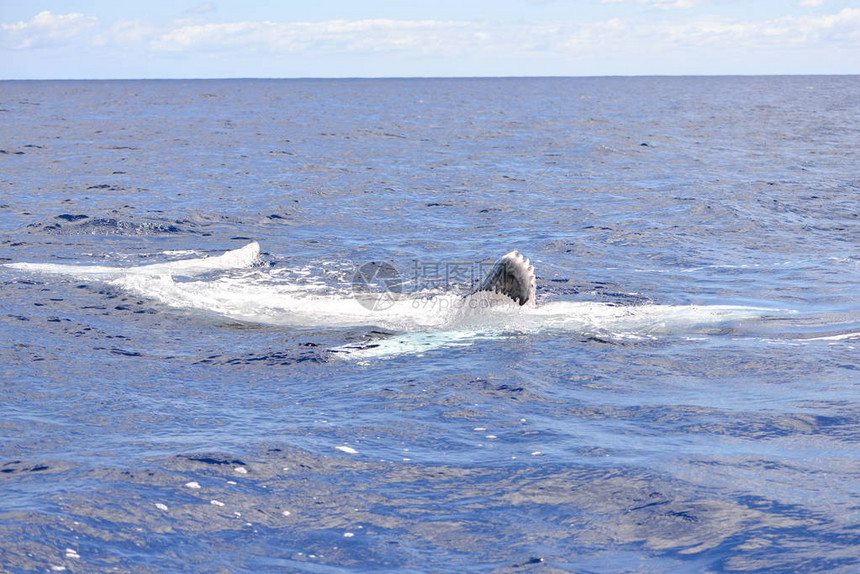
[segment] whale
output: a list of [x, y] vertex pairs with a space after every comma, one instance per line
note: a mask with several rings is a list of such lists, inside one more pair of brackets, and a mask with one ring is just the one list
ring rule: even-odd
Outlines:
[[490, 270], [475, 288], [468, 295], [472, 295], [481, 291], [503, 294], [521, 306], [535, 307], [536, 280], [533, 267], [528, 259], [518, 251], [514, 250], [504, 255], [496, 261]]

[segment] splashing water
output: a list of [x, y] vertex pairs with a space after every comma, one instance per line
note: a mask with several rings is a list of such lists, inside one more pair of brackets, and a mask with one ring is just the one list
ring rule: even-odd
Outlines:
[[243, 247], [215, 256], [129, 267], [12, 263], [8, 267], [25, 271], [95, 279], [170, 307], [211, 313], [234, 321], [293, 328], [338, 328], [361, 327], [382, 329], [398, 336], [374, 341], [369, 345], [346, 345], [333, 349], [350, 358], [384, 357], [445, 347], [469, 345], [481, 340], [499, 338], [519, 333], [564, 332], [611, 339], [645, 338], [669, 334], [710, 333], [741, 322], [759, 319], [780, 312], [772, 309], [725, 305], [623, 305], [601, 302], [547, 301], [536, 307], [519, 306], [504, 295], [480, 291], [466, 296], [453, 292], [404, 294], [381, 307], [371, 307], [363, 304], [353, 291], [342, 286], [329, 287], [319, 282], [295, 282], [288, 279], [302, 271], [258, 269], [260, 244], [253, 242]]

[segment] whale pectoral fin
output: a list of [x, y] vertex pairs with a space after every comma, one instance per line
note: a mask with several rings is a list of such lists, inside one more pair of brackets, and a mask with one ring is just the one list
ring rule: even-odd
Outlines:
[[533, 268], [530, 264], [529, 260], [517, 251], [512, 251], [499, 259], [479, 284], [470, 292], [486, 291], [500, 293], [505, 295], [520, 305], [535, 305], [535, 299], [536, 281]]

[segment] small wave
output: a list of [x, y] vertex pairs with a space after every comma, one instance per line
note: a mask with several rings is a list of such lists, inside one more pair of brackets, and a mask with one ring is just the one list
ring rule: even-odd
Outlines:
[[220, 256], [197, 258], [132, 267], [75, 265], [43, 263], [15, 263], [3, 264], [8, 268], [41, 273], [72, 276], [79, 278], [92, 278], [104, 280], [113, 280], [120, 279], [119, 284], [123, 284], [121, 278], [138, 277], [154, 277], [176, 275], [191, 276], [207, 272], [250, 267], [258, 260], [260, 248], [255, 241], [242, 248], [226, 252]]
[[849, 340], [860, 339], [860, 332], [849, 332], [839, 334], [822, 336], [818, 337], [807, 337], [802, 340], [809, 341], [842, 341]]
[[105, 217], [93, 217], [82, 214], [61, 214], [47, 221], [28, 225], [26, 229], [28, 233], [45, 233], [53, 235], [100, 235], [123, 236], [145, 236], [188, 233], [193, 233], [194, 231], [175, 223], [156, 221], [137, 222]]

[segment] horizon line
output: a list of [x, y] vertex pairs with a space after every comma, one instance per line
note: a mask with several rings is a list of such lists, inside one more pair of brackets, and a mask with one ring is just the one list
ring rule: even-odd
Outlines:
[[234, 76], [188, 77], [112, 77], [26, 78], [0, 78], [0, 82], [23, 82], [56, 81], [60, 82], [89, 81], [249, 81], [318, 80], [456, 80], [483, 79], [592, 79], [635, 78], [736, 78], [775, 77], [851, 77], [860, 76], [860, 73], [775, 73], [771, 74], [739, 73], [725, 73], [723, 74], [618, 74], [596, 75], [493, 75], [482, 76], [468, 75], [459, 76], [455, 75], [423, 76]]

